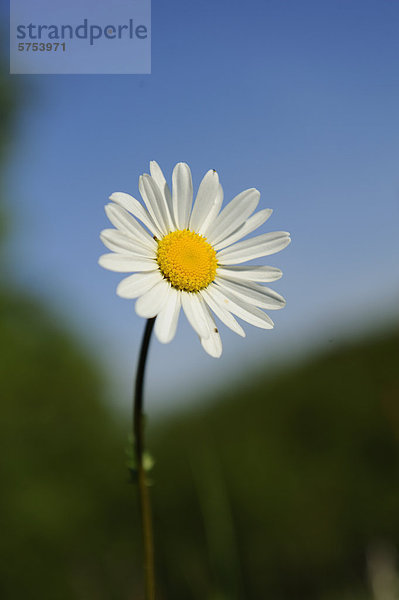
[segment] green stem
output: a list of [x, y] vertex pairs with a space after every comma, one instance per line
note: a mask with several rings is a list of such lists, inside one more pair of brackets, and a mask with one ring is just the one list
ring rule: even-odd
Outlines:
[[146, 480], [146, 476], [143, 464], [144, 442], [143, 388], [146, 362], [151, 335], [154, 326], [155, 318], [147, 320], [140, 351], [139, 361], [137, 369], [134, 398], [133, 419], [134, 446], [138, 478], [139, 500], [140, 515], [141, 519], [144, 553], [145, 600], [155, 600], [155, 594], [154, 555], [151, 510], [148, 487]]

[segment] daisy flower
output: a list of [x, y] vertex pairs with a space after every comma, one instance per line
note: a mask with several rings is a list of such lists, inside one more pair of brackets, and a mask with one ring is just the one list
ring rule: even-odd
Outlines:
[[280, 309], [285, 305], [284, 297], [262, 284], [277, 280], [283, 275], [279, 269], [269, 266], [246, 265], [242, 263], [278, 252], [290, 243], [289, 233], [282, 231], [268, 233], [242, 240], [270, 218], [272, 209], [264, 209], [255, 213], [260, 197], [259, 191], [253, 188], [243, 191], [231, 200], [222, 210], [223, 192], [216, 170], [209, 170], [201, 181], [194, 203], [191, 171], [186, 163], [178, 163], [174, 168], [172, 178], [172, 193], [158, 164], [154, 160], [150, 164], [150, 174], [140, 175], [139, 188], [145, 207], [137, 199], [119, 191], [110, 196], [111, 202], [105, 208], [107, 216], [115, 228], [102, 231], [101, 240], [111, 252], [100, 257], [99, 264], [109, 270], [131, 274], [120, 282], [116, 293], [123, 298], [136, 299], [135, 308], [137, 315], [148, 319], [156, 317], [155, 334], [160, 342], [167, 343], [174, 338], [181, 308], [198, 336], [205, 351], [213, 357], [220, 357], [223, 345], [212, 312], [230, 329], [244, 337], [245, 333], [235, 316], [257, 327], [268, 329], [273, 328], [273, 322], [263, 309], [269, 310]]

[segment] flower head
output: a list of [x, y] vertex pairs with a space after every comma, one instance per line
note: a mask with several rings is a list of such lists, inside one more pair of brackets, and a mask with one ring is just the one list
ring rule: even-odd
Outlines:
[[289, 233], [280, 231], [264, 234], [240, 241], [270, 218], [272, 210], [264, 209], [254, 213], [261, 194], [253, 188], [240, 192], [222, 211], [223, 193], [216, 170], [208, 171], [201, 182], [194, 204], [191, 171], [186, 163], [178, 163], [174, 169], [172, 179], [172, 194], [158, 164], [154, 160], [150, 164], [150, 175], [144, 173], [139, 180], [139, 189], [146, 208], [132, 196], [122, 192], [113, 193], [105, 209], [108, 217], [115, 228], [102, 231], [101, 240], [111, 252], [100, 257], [99, 262], [102, 267], [118, 272], [133, 273], [118, 284], [117, 295], [130, 299], [137, 298], [135, 308], [138, 315], [145, 318], [156, 317], [155, 332], [159, 340], [164, 343], [171, 341], [175, 334], [181, 308], [210, 356], [219, 357], [222, 351], [221, 339], [212, 312], [228, 327], [240, 335], [246, 336], [235, 315], [255, 326], [266, 329], [273, 328], [273, 322], [263, 309], [280, 309], [286, 304], [284, 298], [263, 284], [279, 279], [282, 274], [279, 269], [267, 266], [242, 265], [247, 261], [278, 252], [290, 243]]

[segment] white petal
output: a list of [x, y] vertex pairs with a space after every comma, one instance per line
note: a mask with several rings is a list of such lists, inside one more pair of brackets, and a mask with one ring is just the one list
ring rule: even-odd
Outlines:
[[[138, 200], [128, 194], [121, 192], [115, 192], [110, 196], [110, 200], [120, 206], [124, 210], [129, 212], [142, 222], [152, 233], [158, 237], [160, 236], [160, 230], [155, 224], [150, 215], [144, 208]], [[117, 225], [112, 221], [115, 226]]]
[[114, 226], [122, 232], [126, 234], [134, 240], [141, 243], [151, 249], [156, 249], [157, 245], [155, 241], [144, 229], [137, 221], [137, 220], [128, 213], [125, 209], [118, 205], [113, 203], [110, 203], [105, 206], [105, 211], [109, 219]]
[[219, 180], [217, 172], [214, 170], [210, 170], [204, 176], [200, 184], [190, 219], [189, 228], [194, 231], [198, 232], [212, 209], [218, 202], [218, 198]]
[[201, 344], [207, 353], [211, 356], [217, 358], [221, 357], [222, 351], [222, 344], [220, 336], [214, 320], [203, 298], [200, 295], [200, 303], [203, 309], [203, 313], [207, 324], [209, 335], [205, 338], [201, 338]]
[[183, 292], [181, 297], [183, 310], [190, 324], [199, 336], [205, 338], [209, 336], [209, 331], [203, 306], [197, 293]]
[[256, 283], [248, 282], [233, 282], [217, 278], [217, 284], [223, 292], [229, 292], [235, 296], [237, 296], [249, 304], [260, 307], [265, 309], [274, 310], [283, 308], [286, 303], [285, 299], [280, 295], [269, 288]]
[[138, 298], [135, 305], [135, 310], [138, 315], [145, 318], [151, 318], [156, 316], [166, 304], [171, 287], [169, 283], [164, 279], [163, 279], [157, 283], [148, 291]]
[[115, 252], [125, 254], [132, 251], [134, 254], [148, 258], [155, 258], [156, 254], [155, 249], [151, 249], [146, 245], [136, 241], [132, 240], [132, 237], [125, 234], [119, 230], [115, 229], [104, 229], [100, 235], [100, 239], [107, 248]]
[[205, 217], [197, 232], [198, 233], [206, 237], [208, 229], [212, 224], [218, 215], [223, 202], [223, 195], [224, 197], [223, 190], [221, 184], [219, 184], [215, 200], [210, 209], [208, 213]]
[[181, 305], [181, 292], [172, 287], [171, 287], [165, 304], [157, 316], [155, 323], [155, 333], [158, 339], [162, 343], [167, 343], [171, 341], [175, 335], [176, 332]]
[[229, 280], [236, 281], [272, 282], [282, 278], [282, 272], [280, 269], [268, 266], [262, 266], [246, 265], [244, 266], [232, 266], [218, 267], [216, 272], [219, 276]]
[[211, 244], [214, 245], [227, 237], [234, 231], [243, 224], [248, 217], [254, 212], [259, 202], [260, 194], [258, 190], [253, 188], [244, 191], [237, 195], [222, 211], [214, 222], [208, 229], [207, 236]]
[[220, 336], [218, 332], [214, 333], [211, 333], [208, 338], [201, 338], [201, 344], [205, 351], [211, 356], [215, 358], [219, 358], [222, 353], [222, 344]]
[[173, 170], [172, 178], [173, 202], [174, 220], [178, 229], [184, 229], [188, 227], [190, 213], [192, 205], [193, 195], [193, 189], [191, 173], [189, 166], [185, 163], [178, 163]]
[[256, 229], [266, 222], [273, 212], [272, 209], [263, 209], [255, 214], [249, 218], [235, 231], [230, 235], [221, 239], [221, 241], [214, 245], [215, 250], [220, 250], [236, 242]]
[[222, 353], [222, 344], [220, 336], [218, 333], [214, 333], [207, 338], [201, 338], [201, 344], [205, 351], [211, 356], [215, 358], [219, 358]]
[[152, 272], [136, 273], [127, 277], [121, 281], [117, 287], [116, 293], [121, 297], [129, 299], [137, 298], [148, 291], [163, 278], [159, 270], [151, 271]]
[[167, 234], [170, 230], [170, 217], [168, 214], [168, 208], [165, 199], [157, 185], [150, 175], [146, 174], [139, 177], [139, 189], [145, 204], [153, 220], [159, 229], [163, 234]]
[[222, 265], [229, 265], [237, 263], [241, 263], [250, 260], [275, 253], [286, 247], [291, 242], [288, 232], [279, 231], [260, 235], [250, 239], [239, 242], [217, 253], [217, 260]]
[[158, 186], [165, 200], [167, 206], [170, 219], [170, 224], [171, 230], [175, 230], [175, 225], [173, 219], [173, 210], [172, 199], [170, 189], [167, 183], [163, 173], [160, 167], [156, 161], [150, 161], [150, 171], [151, 175], [155, 182]]
[[212, 284], [206, 289], [213, 294], [212, 295], [215, 300], [226, 309], [240, 318], [257, 327], [265, 329], [270, 329], [274, 326], [273, 322], [268, 315], [256, 307], [250, 305], [240, 299], [229, 292], [221, 292], [219, 288], [214, 284]]
[[239, 335], [245, 338], [245, 333], [242, 327], [238, 323], [231, 313], [226, 310], [223, 306], [213, 299], [212, 292], [205, 289], [200, 292], [200, 293], [209, 307], [223, 323], [233, 331]]
[[98, 263], [105, 268], [117, 272], [131, 272], [152, 271], [159, 267], [154, 259], [146, 258], [132, 254], [119, 254], [111, 253], [109, 254], [105, 254], [100, 257]]

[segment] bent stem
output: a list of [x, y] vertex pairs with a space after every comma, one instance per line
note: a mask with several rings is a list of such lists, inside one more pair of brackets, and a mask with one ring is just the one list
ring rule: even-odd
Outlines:
[[144, 556], [145, 596], [146, 600], [155, 600], [154, 554], [151, 510], [148, 487], [146, 480], [145, 470], [143, 464], [144, 442], [143, 388], [146, 362], [151, 335], [154, 326], [155, 318], [147, 320], [141, 346], [139, 360], [136, 377], [134, 398], [133, 419], [134, 446], [138, 481], [139, 497], [139, 504], [143, 538]]

